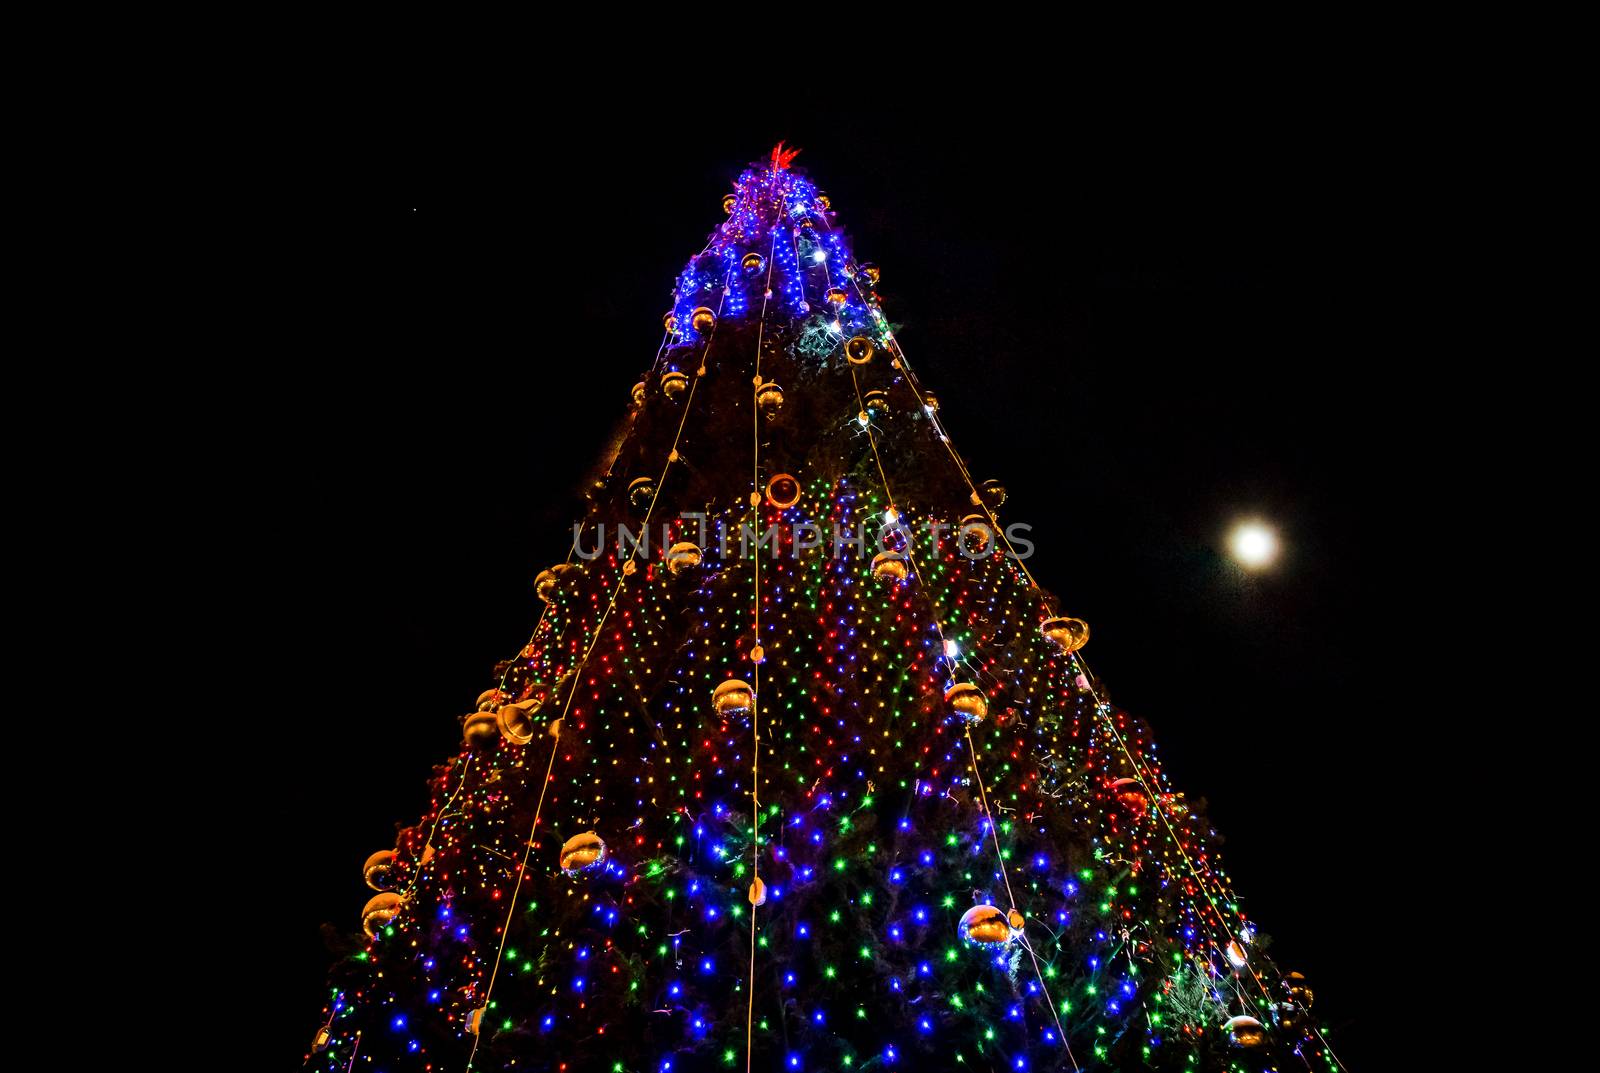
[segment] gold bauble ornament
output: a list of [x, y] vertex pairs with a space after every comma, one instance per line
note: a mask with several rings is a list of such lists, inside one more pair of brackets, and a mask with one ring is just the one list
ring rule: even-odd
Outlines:
[[1236, 939], [1231, 939], [1227, 945], [1225, 951], [1227, 959], [1235, 970], [1239, 970], [1245, 968], [1247, 964], [1247, 957], [1243, 947]]
[[781, 410], [784, 400], [784, 394], [781, 386], [774, 382], [768, 381], [757, 388], [755, 399], [757, 406], [764, 416], [770, 419], [775, 417]]
[[605, 859], [607, 848], [602, 839], [593, 831], [588, 831], [568, 839], [562, 847], [560, 858], [560, 868], [571, 876], [600, 864]]
[[642, 510], [649, 506], [655, 497], [656, 487], [654, 478], [648, 477], [635, 478], [630, 484], [628, 494], [630, 503], [635, 509]]
[[988, 517], [980, 514], [969, 514], [961, 519], [958, 529], [958, 539], [962, 550], [971, 556], [980, 557], [987, 551], [993, 538], [993, 534]]
[[885, 551], [875, 555], [871, 566], [874, 577], [894, 584], [904, 580], [908, 573], [905, 557], [900, 553], [892, 551]]
[[750, 252], [745, 254], [741, 260], [741, 268], [748, 276], [755, 276], [764, 270], [766, 266], [766, 260], [764, 256], [755, 252]]
[[939, 402], [936, 395], [932, 392], [924, 392], [923, 399], [924, 408], [930, 412], [937, 412], [939, 408]]
[[1019, 932], [1023, 930], [1026, 922], [1024, 917], [1019, 910], [1012, 908], [1007, 915], [1007, 921], [1012, 931]]
[[1134, 813], [1141, 816], [1148, 810], [1148, 801], [1138, 780], [1131, 778], [1118, 778], [1111, 783], [1110, 790], [1113, 797]]
[[969, 909], [962, 917], [959, 924], [959, 935], [964, 941], [983, 946], [994, 946], [1009, 942], [1013, 936], [1007, 915], [992, 905], [980, 904]]
[[874, 263], [861, 263], [858, 267], [859, 273], [867, 279], [870, 283], [875, 285], [879, 282], [881, 275], [881, 269]]
[[314, 1038], [311, 1050], [314, 1053], [319, 1053], [328, 1047], [332, 1035], [330, 1026], [325, 1025], [319, 1028]]
[[815, 200], [817, 205], [821, 210], [826, 211], [831, 208], [831, 201], [829, 197], [825, 195], [818, 195]]
[[726, 717], [741, 715], [749, 711], [753, 704], [753, 688], [743, 681], [736, 679], [727, 679], [714, 690], [712, 700], [715, 711], [720, 715]]
[[1284, 979], [1283, 984], [1290, 997], [1303, 1008], [1309, 1010], [1313, 1004], [1314, 994], [1305, 976], [1296, 971], [1288, 974]]
[[752, 663], [758, 665], [764, 662], [765, 658], [765, 651], [763, 646], [758, 643], [751, 648], [749, 653], [749, 657]]
[[669, 312], [663, 315], [663, 325], [666, 331], [671, 334], [676, 334], [678, 328], [676, 316], [674, 312]]
[[847, 359], [851, 364], [864, 365], [870, 362], [875, 352], [875, 348], [871, 339], [864, 335], [858, 335], [849, 339], [845, 345], [845, 352]]
[[766, 884], [757, 876], [749, 887], [747, 896], [750, 903], [754, 906], [760, 906], [765, 904], [767, 897]]
[[674, 370], [663, 374], [661, 380], [662, 393], [668, 398], [676, 400], [688, 389], [688, 378], [683, 372]]
[[1084, 647], [1090, 636], [1089, 626], [1084, 620], [1058, 615], [1047, 620], [1040, 626], [1041, 635], [1053, 643], [1064, 653], [1073, 653]]
[[837, 309], [842, 307], [846, 304], [848, 297], [846, 292], [843, 288], [837, 287], [831, 287], [825, 293], [825, 300]]
[[482, 711], [489, 711], [497, 709], [502, 696], [498, 687], [494, 687], [480, 694], [475, 703], [477, 710]]
[[865, 410], [874, 418], [883, 416], [888, 410], [888, 399], [885, 391], [878, 389], [874, 389], [866, 393], [863, 399]]
[[722, 208], [725, 214], [731, 215], [734, 211], [737, 205], [737, 195], [731, 193], [724, 196], [722, 200]]
[[[576, 572], [579, 568], [572, 563], [562, 563], [542, 571], [537, 575], [534, 583], [535, 593], [540, 600], [549, 603], [554, 597], [561, 583], [569, 576]], [[486, 708], [482, 703], [485, 698], [480, 697], [480, 707], [484, 710], [494, 710], [498, 704]]]
[[639, 382], [634, 385], [631, 391], [631, 398], [635, 406], [643, 406], [646, 400], [647, 394], [647, 387], [645, 383]]
[[696, 332], [703, 333], [710, 331], [716, 322], [716, 315], [710, 308], [702, 306], [695, 309], [692, 314], [691, 323]]
[[392, 872], [396, 855], [393, 850], [380, 850], [370, 855], [364, 863], [363, 874], [366, 884], [375, 891], [386, 891], [394, 884]]
[[998, 480], [986, 480], [980, 485], [979, 490], [983, 502], [992, 508], [1002, 505], [1007, 497], [1007, 491], [1004, 485]]
[[1258, 1050], [1266, 1045], [1267, 1039], [1265, 1030], [1259, 1021], [1247, 1015], [1240, 1015], [1229, 1019], [1223, 1027], [1228, 1034], [1233, 1045], [1244, 1050]]
[[364, 931], [370, 939], [376, 939], [380, 930], [385, 927], [398, 915], [403, 903], [402, 895], [394, 892], [385, 892], [376, 895], [367, 902], [361, 913], [361, 923]]
[[669, 548], [666, 558], [667, 568], [675, 577], [700, 565], [703, 559], [702, 548], [691, 542], [679, 542]]
[[987, 698], [978, 687], [970, 683], [956, 683], [945, 692], [945, 703], [951, 713], [957, 715], [969, 724], [975, 724], [983, 720], [988, 714]]
[[490, 746], [500, 738], [500, 730], [495, 712], [475, 712], [467, 718], [464, 724], [464, 741], [474, 747], [483, 748]]
[[468, 1016], [466, 1028], [469, 1034], [478, 1035], [481, 1030], [483, 1019], [489, 1006], [485, 1005], [471, 1010]]
[[547, 728], [547, 734], [553, 738], [559, 738], [562, 729], [563, 721], [563, 717], [558, 717], [551, 722]]
[[765, 491], [767, 501], [779, 509], [787, 509], [796, 505], [800, 497], [801, 491], [797, 480], [791, 475], [783, 473], [775, 476], [769, 481]]

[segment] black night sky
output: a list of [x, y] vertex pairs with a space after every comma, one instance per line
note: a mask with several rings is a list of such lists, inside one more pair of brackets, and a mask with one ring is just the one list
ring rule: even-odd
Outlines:
[[[1402, 426], [1387, 390], [1397, 346], [1380, 334], [1395, 266], [1374, 234], [1386, 145], [1352, 128], [1331, 103], [1163, 111], [1098, 122], [1043, 101], [1034, 109], [877, 109], [660, 125], [580, 115], [416, 139], [380, 188], [328, 205], [275, 296], [285, 313], [258, 404], [270, 442], [255, 482], [269, 636], [253, 665], [275, 723], [251, 749], [263, 775], [266, 920], [273, 1065], [291, 1067], [315, 1030], [327, 962], [320, 925], [352, 930], [366, 897], [359, 865], [425, 809], [428, 768], [457, 749], [460, 716], [538, 619], [532, 577], [565, 554], [585, 474], [628, 407], [630, 387], [653, 358], [673, 277], [721, 218], [719, 200], [741, 168], [785, 137], [826, 192], [861, 258], [882, 265], [885, 308], [976, 478], [1001, 477], [1012, 492], [1005, 516], [1033, 525], [1035, 575], [1094, 630], [1086, 655], [1119, 704], [1151, 721], [1176, 787], [1207, 801], [1246, 909], [1273, 938], [1279, 964], [1307, 972], [1342, 1057], [1368, 1060], [1384, 999], [1367, 948], [1390, 926], [1380, 905], [1393, 838], [1381, 828], [1387, 726], [1404, 719], [1370, 636], [1405, 567], [1389, 546]], [[1249, 577], [1229, 563], [1221, 536], [1244, 513], [1273, 520], [1287, 551], [1277, 571]]]

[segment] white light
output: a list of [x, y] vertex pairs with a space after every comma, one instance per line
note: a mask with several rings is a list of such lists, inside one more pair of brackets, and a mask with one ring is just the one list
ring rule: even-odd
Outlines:
[[832, 332], [836, 334], [842, 335], [842, 325], [837, 319], [829, 324], [829, 327]]
[[900, 516], [896, 509], [891, 507], [885, 511], [883, 516], [885, 524], [891, 527], [896, 526], [900, 519]]
[[958, 658], [959, 654], [959, 649], [957, 644], [952, 640], [947, 639], [944, 643], [944, 648], [945, 656], [952, 660]]
[[825, 261], [827, 256], [826, 251], [821, 249], [819, 249], [814, 252], [813, 257], [814, 262], [821, 263]]
[[1267, 524], [1257, 521], [1246, 521], [1236, 526], [1228, 538], [1230, 552], [1239, 563], [1247, 568], [1256, 569], [1268, 567], [1277, 559], [1279, 552], [1279, 543], [1276, 531]]

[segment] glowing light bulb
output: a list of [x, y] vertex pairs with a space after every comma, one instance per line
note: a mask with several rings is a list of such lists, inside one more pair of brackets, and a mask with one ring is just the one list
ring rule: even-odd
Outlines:
[[1228, 537], [1229, 550], [1235, 560], [1248, 569], [1261, 569], [1271, 566], [1278, 558], [1280, 547], [1276, 530], [1262, 521], [1246, 521], [1238, 524]]

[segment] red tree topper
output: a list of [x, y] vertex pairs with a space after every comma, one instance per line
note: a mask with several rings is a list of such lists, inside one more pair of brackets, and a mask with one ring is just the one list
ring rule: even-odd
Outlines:
[[770, 160], [772, 170], [777, 171], [787, 170], [793, 159], [798, 155], [801, 150], [797, 148], [789, 149], [785, 148], [782, 140], [772, 150]]

